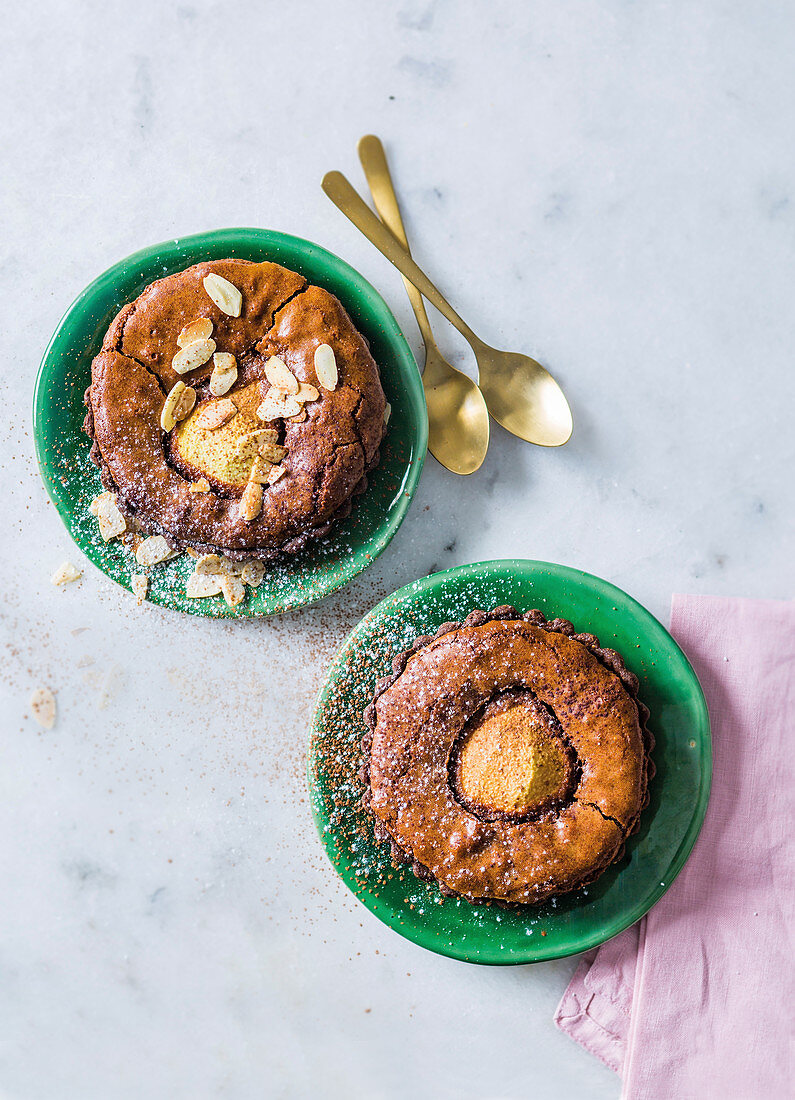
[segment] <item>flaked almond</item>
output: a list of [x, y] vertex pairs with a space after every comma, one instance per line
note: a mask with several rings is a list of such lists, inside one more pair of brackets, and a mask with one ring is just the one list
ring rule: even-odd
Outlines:
[[203, 280], [204, 289], [210, 298], [221, 311], [230, 316], [236, 318], [241, 315], [242, 303], [242, 295], [239, 289], [227, 279], [215, 273], [210, 273]]
[[265, 374], [270, 385], [285, 393], [293, 395], [297, 394], [299, 390], [299, 381], [279, 356], [273, 356], [265, 363]]
[[122, 668], [117, 664], [113, 664], [99, 683], [99, 691], [96, 700], [97, 709], [105, 711], [117, 694], [121, 685], [122, 675]]
[[199, 318], [183, 327], [178, 336], [176, 342], [179, 347], [183, 348], [192, 343], [209, 339], [213, 333], [213, 322], [208, 318]]
[[391, 416], [392, 408], [391, 404], [388, 402], [386, 402], [384, 412], [384, 426], [386, 427], [388, 424]]
[[262, 443], [259, 448], [259, 455], [264, 459], [272, 463], [278, 463], [282, 461], [288, 452], [287, 448], [281, 445], [272, 443]]
[[254, 559], [245, 563], [241, 576], [243, 582], [250, 587], [256, 588], [262, 583], [265, 573], [265, 567], [262, 561]]
[[318, 381], [322, 388], [328, 391], [332, 391], [336, 389], [338, 382], [338, 370], [333, 349], [325, 343], [318, 346], [314, 354], [314, 363], [315, 371]]
[[267, 423], [281, 418], [285, 419], [298, 414], [302, 407], [296, 397], [271, 389], [257, 409], [256, 414], [260, 420]]
[[176, 373], [183, 375], [203, 365], [209, 360], [216, 350], [216, 343], [212, 338], [202, 339], [186, 345], [173, 357], [171, 365]]
[[252, 460], [259, 455], [270, 462], [279, 462], [287, 455], [287, 448], [275, 442], [278, 433], [270, 429], [262, 429], [246, 434], [237, 441], [236, 448], [238, 455], [245, 460]]
[[275, 485], [287, 472], [284, 466], [275, 465], [270, 468], [268, 479], [268, 485]]
[[176, 418], [174, 414], [175, 409], [183, 393], [187, 388], [184, 382], [178, 381], [169, 392], [163, 405], [160, 417], [160, 425], [162, 430], [166, 432], [172, 431], [176, 423]]
[[185, 386], [173, 411], [174, 418], [177, 422], [188, 416], [195, 406], [196, 402], [196, 390], [191, 386]]
[[262, 485], [255, 481], [250, 481], [244, 490], [239, 502], [238, 511], [241, 518], [247, 522], [253, 521], [260, 513], [262, 505], [263, 492]]
[[294, 416], [287, 418], [290, 423], [297, 424], [303, 423], [307, 418], [307, 414], [306, 410], [302, 408], [300, 412]]
[[197, 559], [194, 571], [200, 575], [211, 575], [220, 574], [223, 570], [223, 560], [221, 556], [213, 553], [203, 554]]
[[136, 573], [131, 575], [131, 589], [136, 598], [137, 605], [140, 607], [147, 598], [149, 583], [147, 575], [143, 573]]
[[247, 433], [239, 438], [236, 443], [236, 453], [244, 460], [250, 460], [258, 454], [262, 453], [262, 447], [275, 445], [278, 438], [277, 430], [263, 428]]
[[177, 422], [185, 418], [194, 408], [196, 401], [196, 392], [194, 388], [186, 385], [183, 381], [178, 381], [172, 388], [167, 396], [161, 412], [160, 423], [162, 429], [166, 432], [172, 431]]
[[221, 574], [202, 574], [195, 572], [189, 576], [186, 586], [186, 594], [188, 598], [204, 598], [214, 596], [220, 594], [222, 589], [222, 578]]
[[213, 357], [213, 370], [210, 378], [209, 387], [211, 393], [217, 397], [221, 397], [229, 391], [238, 378], [238, 370], [236, 358], [233, 354], [226, 352], [216, 352]]
[[320, 395], [318, 389], [313, 385], [305, 383], [300, 383], [299, 390], [296, 399], [303, 404], [318, 400]]
[[139, 544], [135, 552], [136, 561], [142, 566], [147, 567], [155, 565], [165, 561], [173, 556], [173, 552], [165, 538], [161, 535], [154, 535], [146, 538]]
[[32, 694], [30, 698], [30, 705], [33, 717], [40, 727], [51, 730], [55, 724], [57, 711], [55, 697], [52, 691], [45, 687], [38, 687]]
[[196, 494], [205, 494], [210, 492], [211, 488], [209, 483], [205, 477], [201, 477], [196, 482], [190, 483], [189, 492]]
[[255, 455], [253, 463], [250, 471], [249, 478], [249, 482], [255, 482], [261, 485], [268, 483], [268, 477], [271, 466], [270, 462], [259, 455]]
[[234, 608], [245, 599], [245, 586], [241, 578], [225, 573], [220, 577], [221, 585], [221, 591], [228, 606]]
[[118, 507], [114, 494], [106, 492], [99, 495], [92, 504], [92, 510], [97, 517], [101, 536], [106, 543], [126, 532], [127, 526], [125, 518]]
[[222, 398], [215, 401], [209, 402], [200, 409], [194, 422], [195, 426], [203, 430], [215, 430], [222, 426], [235, 416], [238, 411], [237, 406], [230, 399]]
[[70, 561], [64, 561], [51, 576], [51, 584], [58, 586], [63, 586], [79, 579], [82, 575], [81, 571], [76, 568]]

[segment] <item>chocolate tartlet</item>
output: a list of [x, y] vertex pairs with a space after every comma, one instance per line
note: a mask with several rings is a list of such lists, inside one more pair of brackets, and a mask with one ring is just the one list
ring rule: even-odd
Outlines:
[[88, 410], [84, 427], [92, 440], [91, 457], [100, 469], [103, 486], [116, 494], [121, 512], [135, 520], [139, 530], [164, 536], [172, 547], [222, 553], [227, 559], [271, 559], [328, 533], [332, 523], [350, 513], [353, 497], [365, 489], [367, 474], [377, 463], [385, 426], [385, 400], [377, 367], [364, 340], [335, 296], [275, 263], [229, 259], [201, 263], [153, 283], [116, 316], [92, 365], [92, 380], [84, 398]]
[[489, 612], [474, 611], [461, 623], [448, 623], [395, 658], [391, 675], [380, 681], [365, 714], [364, 802], [373, 817], [377, 840], [390, 841], [396, 862], [410, 862], [419, 878], [436, 880], [442, 892], [477, 902], [493, 900], [507, 905], [533, 904], [587, 885], [622, 855], [626, 838], [637, 830], [653, 768], [649, 755], [654, 742], [645, 727], [648, 711], [637, 698], [638, 682], [615, 651], [601, 648], [596, 636], [576, 633], [572, 624], [559, 618], [549, 623], [537, 609], [523, 615], [506, 605]]

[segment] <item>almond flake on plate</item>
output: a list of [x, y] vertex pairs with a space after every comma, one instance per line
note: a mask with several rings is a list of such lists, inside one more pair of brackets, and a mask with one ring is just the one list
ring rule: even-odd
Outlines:
[[286, 393], [293, 395], [297, 394], [299, 390], [299, 381], [279, 356], [273, 356], [265, 363], [265, 374], [270, 385]]
[[147, 597], [149, 583], [147, 575], [142, 573], [134, 573], [131, 577], [131, 588], [132, 592], [136, 597], [137, 604], [140, 608]]
[[262, 485], [254, 481], [250, 481], [247, 485], [239, 501], [238, 510], [240, 517], [247, 522], [253, 521], [260, 513], [262, 505], [263, 492]]
[[315, 371], [318, 381], [322, 388], [328, 391], [332, 391], [336, 389], [338, 382], [338, 370], [333, 349], [325, 343], [318, 346], [314, 354], [314, 363]]
[[210, 379], [209, 388], [213, 396], [220, 397], [227, 393], [237, 380], [238, 376], [238, 370], [236, 358], [233, 354], [226, 352], [216, 352], [213, 357], [213, 369]]
[[386, 427], [388, 424], [391, 416], [392, 408], [391, 404], [388, 402], [386, 402], [384, 412], [384, 426]]
[[189, 488], [189, 493], [200, 494], [205, 494], [210, 492], [211, 488], [209, 483], [205, 477], [201, 477], [196, 482], [192, 482]]
[[183, 327], [176, 340], [177, 344], [181, 349], [192, 343], [209, 339], [213, 333], [213, 322], [208, 318], [199, 318]]
[[220, 594], [222, 590], [221, 584], [222, 578], [221, 574], [202, 574], [195, 572], [188, 577], [186, 588], [186, 594], [188, 598], [204, 598], [214, 596]]
[[242, 308], [242, 295], [239, 289], [227, 279], [215, 273], [210, 273], [203, 280], [204, 289], [210, 298], [219, 309], [227, 315], [235, 318], [240, 317]]
[[56, 718], [56, 701], [53, 692], [44, 686], [34, 690], [30, 698], [30, 705], [34, 719], [40, 727], [48, 730], [53, 728]]
[[63, 586], [79, 579], [82, 575], [81, 571], [76, 568], [70, 561], [64, 561], [53, 574], [51, 578], [51, 583], [56, 586]]
[[196, 427], [205, 430], [215, 430], [222, 426], [238, 413], [237, 407], [231, 399], [222, 398], [208, 403], [201, 407], [197, 414], [194, 422]]
[[173, 555], [173, 551], [164, 537], [160, 535], [154, 535], [148, 537], [141, 542], [135, 552], [136, 561], [142, 566], [146, 567], [155, 565], [165, 561]]
[[242, 580], [238, 577], [225, 573], [220, 577], [221, 590], [227, 605], [233, 608], [243, 601], [245, 597], [245, 586]]
[[185, 418], [194, 408], [196, 401], [196, 392], [194, 388], [186, 385], [183, 381], [178, 381], [172, 388], [166, 398], [160, 417], [160, 425], [163, 431], [168, 432], [172, 431], [177, 422]]
[[118, 537], [126, 531], [127, 527], [126, 519], [118, 507], [114, 494], [110, 492], [102, 492], [92, 503], [89, 510], [97, 517], [101, 536], [105, 542]]
[[244, 583], [249, 586], [255, 588], [260, 586], [264, 578], [265, 572], [265, 568], [264, 563], [260, 560], [254, 559], [246, 562], [242, 571], [241, 578]]
[[268, 479], [268, 484], [273, 485], [279, 481], [287, 472], [286, 468], [280, 465], [275, 465], [270, 468]]
[[216, 575], [223, 572], [224, 561], [219, 555], [212, 553], [202, 555], [197, 559], [195, 567], [195, 572], [200, 575]]
[[171, 365], [174, 371], [178, 374], [183, 375], [205, 364], [213, 355], [216, 349], [216, 343], [212, 338], [195, 341], [185, 346], [173, 357]]

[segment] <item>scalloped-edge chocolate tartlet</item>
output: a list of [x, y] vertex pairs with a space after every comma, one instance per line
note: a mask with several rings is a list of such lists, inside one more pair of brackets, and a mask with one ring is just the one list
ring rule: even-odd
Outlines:
[[153, 283], [115, 317], [92, 364], [92, 380], [85, 396], [85, 430], [92, 439], [91, 458], [100, 468], [102, 483], [139, 531], [164, 537], [172, 548], [220, 553], [230, 560], [269, 559], [299, 550], [308, 540], [326, 535], [334, 522], [349, 514], [354, 496], [365, 489], [368, 472], [377, 464], [385, 426], [386, 404], [377, 366], [365, 341], [336, 297], [276, 263], [228, 259], [200, 263]]
[[363, 739], [363, 801], [374, 821], [376, 840], [390, 843], [395, 863], [410, 863], [418, 878], [435, 880], [442, 892], [476, 902], [492, 901], [510, 905], [534, 904], [588, 885], [623, 855], [626, 838], [638, 829], [654, 767], [650, 757], [654, 741], [646, 727], [648, 710], [638, 698], [638, 681], [615, 650], [602, 648], [594, 634], [578, 634], [567, 619], [547, 620], [539, 609], [522, 614], [508, 605], [488, 611], [475, 610], [461, 623], [447, 623], [394, 658], [392, 674], [380, 681], [364, 716], [368, 731]]

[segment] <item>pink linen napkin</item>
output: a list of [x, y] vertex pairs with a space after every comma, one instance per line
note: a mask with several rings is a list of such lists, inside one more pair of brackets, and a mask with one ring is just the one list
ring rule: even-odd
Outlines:
[[795, 1096], [793, 1069], [793, 914], [795, 910], [795, 865], [792, 755], [795, 724], [795, 603], [697, 596], [674, 596], [670, 630], [692, 662], [706, 695], [712, 726], [714, 765], [711, 796], [704, 826], [688, 862], [669, 891], [641, 922], [582, 958], [554, 1018], [559, 1027], [623, 1077], [622, 1100], [685, 1100], [717, 1097], [738, 1100]]

